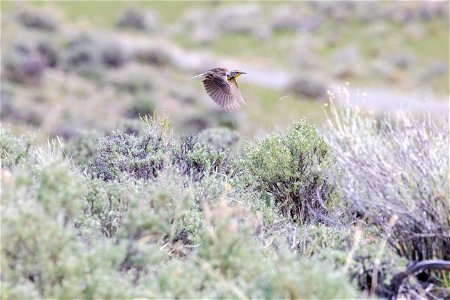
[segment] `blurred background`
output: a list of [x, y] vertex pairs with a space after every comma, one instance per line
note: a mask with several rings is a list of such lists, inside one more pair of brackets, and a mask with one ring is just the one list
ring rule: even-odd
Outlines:
[[[1, 1], [1, 123], [16, 132], [35, 131], [38, 138], [43, 140], [56, 135], [68, 140], [82, 131], [108, 131], [118, 128], [132, 130], [140, 116], [153, 113], [164, 114], [174, 123], [175, 134], [194, 133], [208, 127], [224, 126], [236, 129], [243, 137], [250, 138], [272, 130], [284, 128], [303, 118], [320, 126], [324, 120], [328, 93], [344, 86], [347, 90], [346, 100], [359, 105], [370, 114], [407, 109], [421, 111], [428, 110], [437, 118], [448, 116], [449, 72], [449, 2], [425, 2], [413, 1], [391, 2], [289, 2], [161, 1], [153, 2], [67, 1], [43, 1], [37, 2]], [[224, 67], [246, 71], [239, 79], [241, 92], [247, 103], [239, 112], [225, 113], [205, 94], [200, 80], [190, 78], [213, 67]]]

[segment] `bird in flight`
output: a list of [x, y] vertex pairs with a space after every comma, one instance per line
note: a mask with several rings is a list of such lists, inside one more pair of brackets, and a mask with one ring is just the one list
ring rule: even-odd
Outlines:
[[246, 74], [247, 73], [238, 70], [234, 70], [230, 71], [225, 68], [213, 68], [206, 72], [195, 76], [192, 78], [203, 78], [202, 82], [207, 93], [213, 101], [214, 100], [224, 111], [232, 111], [238, 109], [240, 106], [240, 102], [245, 103], [240, 93], [236, 79], [238, 77], [242, 74]]

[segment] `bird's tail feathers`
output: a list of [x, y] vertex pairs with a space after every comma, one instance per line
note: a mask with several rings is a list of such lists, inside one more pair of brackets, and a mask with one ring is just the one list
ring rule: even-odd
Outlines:
[[206, 75], [206, 73], [203, 73], [199, 74], [191, 78], [197, 78], [202, 77]]

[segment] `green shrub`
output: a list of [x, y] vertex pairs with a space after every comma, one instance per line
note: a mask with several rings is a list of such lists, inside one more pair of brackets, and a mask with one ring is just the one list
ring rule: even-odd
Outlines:
[[337, 228], [320, 224], [315, 225], [308, 225], [302, 226], [295, 230], [296, 235], [295, 240], [291, 241], [299, 252], [306, 256], [311, 256], [319, 253], [324, 249], [331, 250], [329, 249], [335, 250], [346, 251], [350, 248], [351, 236], [351, 231], [345, 227]]
[[298, 76], [292, 80], [289, 85], [288, 89], [298, 96], [308, 99], [313, 99], [322, 100], [326, 99], [327, 83], [320, 79], [316, 78], [312, 78], [309, 76]]
[[88, 132], [79, 132], [73, 137], [67, 141], [64, 148], [66, 156], [77, 165], [83, 169], [86, 169], [89, 164], [92, 160], [94, 156], [95, 150], [97, 147], [97, 140], [103, 135], [99, 132], [95, 131]]
[[[105, 240], [92, 240], [88, 245], [81, 242], [76, 231], [70, 223], [66, 223], [56, 216], [47, 214], [40, 204], [31, 197], [25, 198], [21, 194], [20, 197], [14, 196], [9, 203], [7, 208], [2, 209], [2, 296], [6, 298], [17, 298], [21, 299], [36, 298], [108, 298], [123, 297], [131, 294], [131, 284], [126, 277], [116, 271], [125, 256], [125, 248]], [[52, 203], [57, 208], [62, 208], [56, 203]], [[78, 201], [73, 197], [71, 201]]]
[[149, 73], [145, 71], [147, 69], [140, 68], [132, 65], [128, 68], [123, 69], [119, 72], [111, 74], [112, 73], [107, 73], [105, 79], [106, 82], [110, 82], [119, 92], [123, 92], [127, 94], [132, 94], [137, 97], [139, 95], [149, 95], [155, 87], [153, 82], [149, 78]]
[[24, 159], [28, 157], [30, 152], [31, 142], [30, 136], [25, 136], [17, 137], [11, 133], [9, 129], [2, 126], [0, 132], [0, 152], [1, 164], [2, 168], [12, 168], [22, 163]]
[[121, 45], [117, 42], [107, 42], [106, 46], [101, 47], [103, 48], [101, 56], [101, 60], [103, 65], [109, 68], [119, 68], [123, 66], [127, 61], [127, 57]]
[[127, 209], [130, 199], [133, 194], [134, 189], [126, 184], [121, 184], [113, 181], [109, 182], [106, 182], [100, 179], [93, 179], [88, 182], [87, 189], [87, 193], [83, 200], [85, 206], [85, 210], [83, 215], [79, 221], [89, 230], [97, 230], [107, 237], [113, 237], [120, 226], [122, 217]]
[[173, 153], [173, 161], [177, 168], [181, 173], [189, 176], [195, 180], [201, 180], [206, 175], [215, 173], [226, 174], [230, 172], [229, 159], [229, 154], [222, 149], [218, 149], [208, 144], [199, 142], [196, 136], [184, 136], [181, 140], [180, 144], [175, 146]]
[[194, 205], [191, 193], [184, 189], [182, 179], [173, 174], [165, 173], [152, 182], [141, 182], [135, 186], [135, 191], [132, 190], [128, 192], [134, 193], [134, 197], [129, 197], [128, 209], [118, 234], [121, 237], [131, 238], [134, 240], [138, 240], [147, 236], [155, 241], [160, 242], [177, 239], [184, 230], [182, 223], [183, 217]]
[[[273, 243], [257, 238], [267, 230], [263, 219], [249, 210], [247, 201], [228, 185], [232, 178], [226, 171], [228, 167], [212, 163], [229, 151], [197, 141], [185, 154], [187, 160], [192, 160], [192, 169], [202, 166], [198, 171], [202, 179], [196, 180], [181, 171], [173, 153], [179, 150], [168, 134], [167, 122], [157, 118], [143, 122], [145, 128], [140, 135], [117, 133], [100, 140], [87, 174], [70, 164], [68, 146], [64, 149], [56, 142], [50, 142], [48, 147], [31, 147], [24, 159], [1, 178], [2, 220], [1, 252], [2, 260], [1, 294], [7, 298], [230, 298], [310, 298], [353, 297], [357, 295], [342, 273], [318, 256], [300, 257], [282, 243]], [[155, 171], [157, 176], [140, 178], [139, 168], [146, 170], [154, 166], [152, 159], [149, 164], [139, 162], [163, 149], [165, 153], [163, 168]], [[317, 241], [325, 247], [338, 248], [333, 242], [319, 239], [325, 229], [318, 228]], [[100, 170], [104, 161], [108, 176], [89, 176]], [[73, 153], [81, 152], [73, 157], [83, 157], [84, 147], [73, 147]], [[246, 190], [256, 198], [259, 193]], [[331, 234], [329, 240], [338, 239]], [[144, 151], [145, 147], [156, 151]], [[306, 236], [306, 230], [298, 236]]]
[[39, 34], [31, 36], [24, 35], [26, 36], [19, 35], [12, 41], [10, 46], [6, 48], [2, 57], [3, 61], [3, 70], [5, 73], [5, 77], [11, 81], [23, 84], [34, 85], [39, 85], [42, 81], [46, 68], [53, 68], [58, 66], [60, 58], [60, 51], [53, 39], [45, 35]]
[[157, 46], [153, 45], [146, 48], [142, 48], [137, 51], [134, 55], [134, 59], [140, 63], [158, 67], [163, 67], [167, 66], [172, 62], [169, 54], [170, 52], [163, 46], [159, 45]]
[[163, 168], [167, 155], [167, 153], [170, 149], [170, 142], [168, 137], [158, 125], [154, 124], [147, 127], [143, 134], [138, 136], [117, 131], [110, 135], [99, 139], [92, 164], [88, 168], [89, 172], [95, 176], [107, 180], [119, 180], [128, 177], [148, 180], [156, 177], [159, 171]]
[[48, 39], [42, 39], [37, 42], [36, 49], [37, 53], [44, 59], [45, 63], [46, 66], [49, 67], [53, 68], [57, 67], [60, 59], [60, 55], [59, 50], [54, 42]]
[[256, 144], [247, 146], [242, 161], [244, 176], [247, 176], [247, 184], [259, 191], [265, 193], [274, 198], [276, 204], [283, 213], [300, 223], [321, 222], [329, 222], [329, 210], [335, 195], [335, 188], [330, 170], [333, 166], [333, 158], [328, 147], [324, 141], [317, 133], [313, 125], [302, 121], [293, 128], [285, 133], [273, 134], [256, 142]]
[[14, 171], [9, 181], [2, 181], [2, 281], [7, 283], [6, 293], [14, 297], [24, 297], [50, 295], [62, 297], [72, 289], [79, 289], [71, 286], [70, 280], [66, 280], [66, 276], [71, 277], [73, 273], [83, 274], [83, 268], [70, 259], [77, 253], [82, 252], [75, 243], [76, 235], [70, 221], [81, 212], [80, 200], [84, 193], [83, 184], [83, 178], [78, 174], [71, 171], [69, 165], [52, 153], [43, 150], [33, 153], [34, 159], [28, 161], [22, 166]]
[[335, 270], [329, 265], [314, 258], [300, 258], [284, 247], [276, 248], [269, 247], [262, 249], [252, 236], [257, 228], [261, 226], [260, 220], [250, 213], [245, 207], [228, 205], [223, 198], [218, 204], [204, 209], [204, 228], [203, 241], [198, 252], [199, 256], [197, 262], [204, 272], [217, 281], [215, 291], [210, 297], [225, 298], [262, 298], [266, 299], [281, 298], [303, 299], [308, 298], [335, 298], [356, 297], [353, 289], [346, 281], [341, 273]]

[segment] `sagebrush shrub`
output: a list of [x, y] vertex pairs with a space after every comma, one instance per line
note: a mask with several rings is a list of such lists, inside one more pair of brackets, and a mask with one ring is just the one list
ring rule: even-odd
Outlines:
[[228, 204], [223, 197], [215, 206], [204, 206], [204, 228], [203, 241], [198, 252], [197, 262], [207, 274], [219, 280], [219, 287], [211, 296], [219, 298], [262, 298], [266, 299], [283, 298], [299, 299], [308, 298], [339, 298], [354, 297], [355, 293], [341, 273], [334, 270], [325, 262], [321, 262], [314, 257], [299, 257], [295, 255], [284, 246], [262, 249], [252, 236], [261, 225], [261, 219], [251, 214], [246, 207], [238, 205], [233, 206]]
[[47, 67], [55, 68], [58, 64], [60, 59], [60, 52], [59, 54], [60, 48], [59, 50], [53, 41], [47, 39], [43, 39], [39, 41], [38, 40], [36, 47], [36, 49], [39, 54], [44, 60]]
[[94, 77], [94, 78], [104, 71], [107, 68], [116, 68], [125, 64], [127, 59], [121, 47], [115, 43], [108, 40], [101, 36], [85, 33], [81, 33], [68, 40], [66, 48], [64, 50], [64, 69], [71, 72], [76, 72], [82, 75]]
[[190, 209], [195, 206], [192, 195], [183, 185], [182, 178], [170, 173], [165, 173], [152, 182], [148, 182], [142, 181], [136, 184], [132, 192], [134, 196], [128, 198], [128, 208], [119, 231], [119, 236], [124, 236], [135, 239], [139, 239], [148, 235], [149, 237], [159, 241], [176, 239], [185, 229], [182, 222], [184, 214], [188, 214]]
[[399, 254], [413, 261], [428, 259], [450, 259], [450, 248], [448, 232], [450, 231], [449, 204], [449, 194], [448, 131], [427, 117], [418, 120], [400, 114], [397, 119], [386, 117], [376, 121], [369, 116], [362, 115], [357, 109], [349, 108], [342, 111], [334, 110], [334, 119], [330, 122], [328, 139], [334, 150], [339, 164], [343, 171], [342, 189], [346, 197], [363, 216], [367, 217], [380, 231]]
[[[409, 115], [399, 114], [395, 116], [386, 116], [376, 119], [369, 115], [364, 115], [356, 107], [348, 107], [341, 110], [332, 105], [332, 117], [329, 121], [327, 139], [333, 149], [342, 172], [340, 183], [343, 199], [350, 202], [354, 210], [374, 227], [376, 233], [401, 257], [405, 258], [411, 262], [424, 260], [437, 259], [450, 260], [449, 178], [449, 160], [448, 155], [449, 143], [448, 128], [438, 120], [433, 120], [428, 116], [413, 117]], [[420, 290], [427, 286], [431, 292], [434, 286], [445, 290], [445, 273], [422, 272], [422, 277], [427, 279], [415, 288]], [[414, 289], [410, 289], [413, 296]], [[430, 293], [426, 297], [433, 297]]]
[[157, 21], [156, 17], [150, 11], [144, 12], [136, 7], [130, 7], [123, 11], [116, 23], [116, 25], [118, 28], [134, 30], [139, 31], [146, 31], [148, 32], [155, 31], [157, 27]]
[[83, 199], [84, 207], [84, 212], [83, 217], [79, 220], [86, 227], [94, 226], [94, 229], [98, 230], [107, 237], [113, 237], [120, 226], [122, 217], [128, 208], [130, 197], [134, 195], [134, 188], [124, 183], [123, 184], [113, 181], [106, 182], [101, 179], [94, 178], [88, 182], [86, 195]]
[[218, 149], [223, 149], [227, 150], [233, 147], [239, 140], [239, 136], [238, 132], [232, 130], [224, 127], [219, 127], [217, 128], [208, 128], [198, 133], [197, 137], [200, 142], [208, 144]]
[[181, 173], [189, 176], [195, 180], [200, 180], [206, 175], [214, 173], [219, 173], [224, 174], [230, 171], [229, 161], [229, 153], [222, 149], [218, 149], [207, 143], [200, 142], [196, 136], [188, 135], [183, 137], [182, 136], [180, 143], [176, 145], [173, 154], [173, 161], [177, 168]]
[[326, 98], [327, 84], [321, 80], [312, 78], [309, 76], [305, 76], [301, 77], [295, 77], [289, 85], [289, 90], [301, 97], [308, 99], [313, 99], [322, 100]]
[[83, 169], [86, 169], [88, 165], [92, 162], [97, 145], [97, 139], [104, 135], [100, 132], [96, 131], [91, 131], [89, 132], [77, 132], [77, 134], [66, 142], [64, 146], [65, 154], [68, 159], [72, 161]]
[[71, 171], [68, 163], [56, 157], [48, 156], [43, 153], [34, 152], [33, 154], [39, 156], [34, 159], [30, 159], [22, 166], [14, 170], [9, 179], [2, 182], [2, 247], [2, 282], [6, 282], [6, 294], [15, 297], [23, 297], [28, 298], [32, 296], [47, 295], [63, 297], [66, 292], [71, 289], [70, 282], [67, 278], [77, 273], [81, 275], [83, 271], [81, 265], [74, 264], [69, 259], [81, 251], [75, 242], [76, 234], [72, 227], [70, 220], [81, 212], [80, 200], [85, 192], [83, 188], [83, 177]]
[[21, 163], [25, 158], [29, 156], [31, 146], [31, 137], [27, 136], [17, 137], [11, 133], [10, 129], [2, 127], [0, 129], [0, 152], [1, 164], [2, 168], [12, 168], [17, 165]]
[[255, 144], [247, 146], [242, 160], [242, 164], [248, 180], [247, 184], [265, 193], [274, 198], [277, 205], [284, 214], [291, 217], [299, 223], [322, 222], [329, 221], [328, 216], [329, 207], [333, 199], [335, 187], [329, 172], [333, 164], [333, 158], [328, 147], [323, 138], [318, 135], [314, 126], [303, 121], [296, 124], [294, 128], [283, 133], [272, 134], [263, 139], [258, 140]]
[[[263, 230], [264, 220], [249, 210], [247, 201], [239, 196], [227, 182], [232, 182], [229, 174], [213, 163], [229, 150], [215, 148], [210, 144], [197, 141], [196, 146], [185, 153], [188, 159], [192, 159], [203, 171], [200, 181], [181, 171], [173, 156], [178, 146], [166, 132], [164, 122], [146, 122], [143, 131], [137, 135], [120, 133], [118, 138], [113, 135], [98, 140], [99, 147], [87, 172], [83, 173], [73, 157], [85, 157], [85, 146], [70, 148], [72, 155], [56, 141], [49, 143], [50, 147], [30, 147], [27, 154], [1, 178], [2, 220], [1, 252], [2, 260], [1, 294], [7, 298], [226, 298], [234, 297], [251, 298], [310, 298], [355, 297], [355, 292], [342, 273], [317, 257], [309, 258], [299, 257], [280, 243], [272, 243], [253, 238]], [[133, 153], [140, 153], [143, 159], [158, 152], [151, 146], [158, 145], [166, 145], [167, 164], [156, 171], [158, 176], [141, 178], [136, 170], [153, 166], [152, 159], [149, 164], [138, 163]], [[159, 138], [147, 140], [150, 151], [143, 151], [143, 143], [149, 136]], [[91, 176], [104, 169], [109, 177]], [[21, 138], [12, 142], [22, 144]]]
[[121, 67], [127, 62], [128, 58], [123, 48], [119, 43], [115, 42], [108, 42], [107, 45], [103, 47], [101, 55], [101, 61], [104, 66], [108, 68], [119, 68]]
[[38, 85], [40, 84], [46, 67], [46, 59], [33, 51], [28, 52], [22, 51], [19, 49], [8, 49], [6, 55], [4, 56], [3, 69], [5, 78], [9, 79], [11, 81], [23, 84]]
[[114, 132], [113, 134], [99, 139], [97, 148], [94, 155], [94, 159], [89, 168], [90, 173], [105, 180], [118, 180], [124, 177], [130, 177], [138, 179], [150, 179], [155, 178], [163, 167], [166, 159], [166, 155], [169, 150], [169, 143], [163, 135], [154, 128], [149, 127], [147, 131], [138, 136], [124, 133], [119, 131]]
[[52, 32], [58, 30], [58, 22], [54, 14], [48, 11], [38, 10], [28, 8], [19, 12], [14, 16], [17, 22], [25, 27], [38, 30], [48, 31]]

